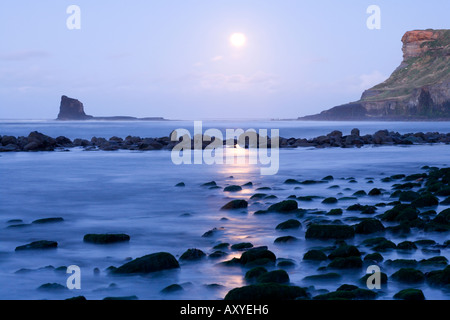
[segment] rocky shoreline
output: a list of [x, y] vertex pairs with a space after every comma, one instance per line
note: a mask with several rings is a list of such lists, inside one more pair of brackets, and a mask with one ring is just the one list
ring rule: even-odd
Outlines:
[[[170, 137], [148, 138], [143, 138], [135, 136], [127, 136], [124, 140], [123, 138], [114, 136], [108, 139], [100, 137], [94, 137], [89, 140], [85, 139], [76, 139], [72, 140], [66, 137], [61, 136], [54, 138], [33, 130], [27, 137], [23, 136], [18, 137], [5, 135], [0, 135], [0, 152], [14, 152], [47, 151], [67, 150], [71, 148], [80, 147], [87, 151], [103, 150], [104, 151], [127, 150], [147, 151], [150, 150], [171, 150], [179, 141], [171, 141]], [[360, 135], [360, 130], [356, 128], [352, 130], [350, 135], [344, 135], [341, 131], [335, 130], [328, 134], [309, 139], [303, 138], [279, 138], [279, 148], [313, 147], [318, 148], [337, 147], [344, 148], [361, 147], [365, 145], [405, 145], [428, 144], [450, 144], [450, 133], [429, 132], [425, 133], [421, 132], [401, 134], [397, 132], [385, 130], [380, 130], [372, 134]], [[203, 140], [202, 149], [211, 143]], [[266, 142], [269, 148], [271, 145], [271, 138]], [[237, 138], [231, 143], [237, 145]], [[192, 149], [194, 146], [194, 139], [192, 139]], [[223, 142], [224, 146], [228, 142], [224, 140]], [[248, 141], [245, 147], [249, 148]]]

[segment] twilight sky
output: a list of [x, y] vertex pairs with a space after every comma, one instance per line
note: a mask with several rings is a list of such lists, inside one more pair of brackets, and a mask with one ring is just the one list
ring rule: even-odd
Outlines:
[[[61, 94], [76, 98], [84, 103], [86, 113], [97, 116], [129, 115], [134, 116], [162, 116], [169, 119], [208, 119], [291, 118], [316, 113], [334, 106], [359, 99], [362, 91], [386, 79], [402, 61], [401, 36], [408, 30], [433, 28], [438, 29], [449, 28], [450, 1], [446, 0], [369, 0], [327, 0], [311, 1], [289, 0], [134, 0], [127, 1], [98, 0], [17, 0], [1, 2], [0, 10], [0, 119], [54, 119], [58, 114]], [[81, 10], [81, 30], [69, 30], [66, 25], [68, 5], [78, 5]], [[366, 22], [370, 15], [365, 11], [369, 5], [378, 5], [381, 10], [381, 30], [368, 30]], [[235, 32], [244, 33], [248, 41], [241, 47], [233, 47], [228, 38]]]

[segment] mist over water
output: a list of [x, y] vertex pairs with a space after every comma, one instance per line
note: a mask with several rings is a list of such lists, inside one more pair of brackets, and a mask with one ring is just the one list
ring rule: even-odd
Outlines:
[[[169, 151], [97, 151], [89, 152], [74, 148], [70, 152], [0, 153], [0, 299], [63, 299], [83, 294], [88, 299], [102, 299], [108, 296], [124, 296], [135, 295], [140, 299], [222, 299], [229, 290], [246, 284], [244, 278], [246, 268], [219, 266], [219, 262], [240, 256], [242, 252], [227, 250], [228, 255], [219, 259], [206, 258], [198, 262], [180, 262], [181, 269], [154, 273], [147, 276], [110, 276], [105, 270], [110, 266], [119, 266], [133, 258], [160, 251], [169, 252], [177, 258], [189, 248], [198, 248], [208, 254], [214, 251], [212, 247], [221, 242], [251, 242], [255, 247], [265, 245], [280, 258], [293, 259], [295, 267], [287, 269], [292, 284], [334, 290], [344, 283], [353, 283], [365, 274], [365, 268], [356, 271], [338, 271], [344, 276], [339, 282], [309, 283], [302, 279], [306, 276], [320, 273], [317, 268], [328, 263], [318, 264], [302, 261], [303, 254], [313, 247], [334, 245], [334, 241], [305, 240], [305, 231], [310, 218], [339, 219], [344, 223], [353, 224], [348, 218], [361, 215], [345, 210], [342, 216], [315, 216], [310, 213], [299, 219], [304, 227], [297, 230], [275, 231], [276, 224], [296, 217], [288, 214], [271, 213], [264, 215], [254, 215], [255, 211], [263, 209], [290, 196], [346, 197], [361, 189], [368, 191], [376, 187], [391, 190], [392, 183], [383, 183], [379, 179], [395, 174], [411, 174], [420, 172], [423, 165], [442, 167], [449, 166], [450, 150], [449, 145], [422, 145], [418, 146], [368, 146], [352, 149], [330, 148], [326, 149], [302, 148], [280, 150], [280, 168], [277, 175], [261, 177], [259, 165], [173, 165]], [[171, 130], [181, 127], [192, 130], [188, 122], [109, 123], [2, 122], [0, 135], [28, 135], [29, 131], [37, 130], [54, 137], [62, 135], [72, 138], [82, 138], [136, 135], [152, 137], [168, 135]], [[393, 123], [328, 123], [256, 122], [250, 123], [206, 122], [203, 128], [279, 128], [281, 137], [311, 137], [325, 134], [337, 129], [347, 134], [355, 126], [364, 134], [391, 127]], [[81, 269], [81, 290], [50, 292], [36, 290], [43, 283], [58, 283], [65, 286], [68, 275], [50, 268], [77, 264]], [[322, 199], [299, 203], [299, 208], [329, 210], [336, 207], [345, 208], [355, 203], [372, 204], [394, 201], [387, 195], [339, 201], [336, 205], [321, 204]], [[83, 236], [89, 233], [127, 233], [131, 238], [129, 243], [98, 245], [83, 242]], [[448, 123], [404, 123], [391, 130], [402, 132], [433, 131], [448, 132]], [[448, 239], [448, 233], [424, 233], [413, 230], [407, 237], [394, 237], [391, 233], [380, 234], [396, 243], [407, 240], [432, 239], [441, 244]], [[54, 250], [15, 252], [16, 247], [38, 240], [58, 241], [58, 248]], [[424, 252], [420, 249], [409, 253], [394, 251], [383, 253], [385, 259], [416, 259], [429, 258], [439, 254]], [[59, 223], [8, 228], [10, 219], [22, 219], [26, 225], [38, 218], [61, 217], [65, 220]], [[294, 186], [282, 183], [289, 178], [300, 180], [319, 179], [332, 174], [335, 180], [326, 184]], [[233, 199], [245, 199], [249, 201], [248, 210], [220, 211], [221, 206]], [[449, 299], [448, 293], [421, 284], [415, 287], [422, 289], [427, 299]], [[263, 193], [277, 195], [278, 199], [248, 200], [258, 187], [272, 187]], [[382, 291], [386, 293], [379, 299], [389, 299], [404, 286], [391, 281]], [[184, 292], [164, 296], [160, 290], [173, 283], [182, 284]], [[250, 181], [254, 184], [236, 193], [223, 192], [223, 186], [242, 185]], [[283, 245], [273, 243], [276, 238], [284, 235], [295, 236], [300, 241]], [[357, 245], [364, 239], [378, 235], [358, 236], [346, 242]], [[200, 185], [213, 180], [222, 188], [210, 189]], [[211, 238], [201, 236], [212, 228], [222, 228]], [[450, 248], [443, 248], [440, 254], [450, 260]], [[178, 182], [185, 182], [186, 188], [174, 187]], [[389, 276], [396, 270], [381, 268]], [[382, 213], [392, 207], [378, 208], [377, 214]], [[372, 249], [360, 247], [360, 251], [370, 253]], [[435, 210], [439, 212], [448, 207], [439, 205]], [[358, 182], [349, 184], [348, 177], [352, 177]], [[327, 189], [332, 185], [338, 185], [339, 189]], [[367, 184], [368, 178], [373, 178], [373, 184]], [[99, 268], [100, 274], [94, 274], [94, 268]]]

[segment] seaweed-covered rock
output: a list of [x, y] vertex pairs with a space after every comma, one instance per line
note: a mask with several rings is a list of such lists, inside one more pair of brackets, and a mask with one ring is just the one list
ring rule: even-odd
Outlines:
[[179, 259], [179, 260], [190, 261], [194, 261], [199, 260], [205, 257], [206, 255], [204, 252], [198, 249], [192, 248], [193, 249], [189, 249], [182, 254]]
[[351, 226], [345, 225], [329, 225], [311, 224], [308, 228], [305, 235], [305, 239], [346, 239], [353, 238], [355, 234], [354, 230]]
[[397, 249], [404, 250], [416, 250], [417, 248], [416, 244], [414, 242], [408, 241], [404, 241], [397, 244]]
[[340, 246], [331, 252], [328, 256], [328, 258], [332, 260], [338, 258], [357, 257], [361, 256], [361, 253], [355, 246], [351, 245], [347, 245], [345, 244]]
[[361, 268], [362, 266], [362, 261], [360, 257], [358, 256], [351, 256], [349, 257], [344, 257], [346, 258], [339, 257], [330, 262], [328, 266], [329, 268], [344, 269]]
[[388, 210], [382, 215], [381, 219], [385, 221], [394, 221], [398, 222], [405, 221], [412, 221], [417, 219], [419, 211], [412, 205], [406, 204], [396, 204], [392, 209]]
[[438, 198], [433, 195], [429, 193], [425, 194], [411, 202], [411, 205], [417, 208], [428, 207], [438, 206], [439, 202]]
[[391, 276], [391, 278], [399, 282], [408, 283], [420, 283], [424, 281], [425, 277], [425, 276], [422, 271], [412, 268], [401, 268]]
[[343, 210], [339, 208], [335, 208], [337, 209], [332, 209], [327, 213], [325, 214], [328, 215], [341, 215], [343, 214]]
[[258, 247], [250, 249], [242, 253], [240, 260], [240, 263], [244, 265], [260, 260], [267, 259], [272, 262], [275, 263], [276, 259], [276, 257], [274, 253], [267, 249], [267, 247], [263, 246], [262, 247]]
[[161, 293], [166, 294], [176, 293], [177, 292], [184, 291], [184, 290], [182, 286], [178, 284], [172, 284], [168, 286], [161, 290]]
[[383, 231], [386, 229], [383, 225], [379, 220], [375, 219], [365, 219], [358, 223], [355, 227], [355, 233], [360, 234], [369, 234]]
[[325, 198], [322, 202], [322, 203], [327, 204], [334, 204], [338, 202], [338, 200], [334, 197], [329, 197]]
[[284, 270], [276, 270], [264, 273], [263, 273], [255, 280], [259, 283], [281, 283], [279, 284], [288, 283], [290, 281], [288, 273]]
[[245, 275], [245, 280], [249, 281], [250, 282], [255, 280], [260, 276], [263, 274], [268, 272], [266, 268], [259, 266], [258, 266], [247, 271]]
[[248, 202], [245, 200], [240, 199], [236, 199], [229, 202], [223, 206], [222, 206], [221, 210], [229, 210], [240, 209], [244, 209], [248, 207]]
[[140, 257], [128, 262], [112, 271], [112, 273], [117, 274], [144, 274], [163, 270], [179, 268], [179, 264], [175, 257], [169, 253], [163, 252], [158, 252]]
[[58, 243], [54, 241], [40, 240], [39, 241], [35, 241], [25, 245], [19, 246], [15, 248], [15, 251], [34, 250], [51, 249], [57, 248]]
[[449, 208], [442, 211], [432, 220], [425, 226], [425, 230], [428, 231], [434, 231], [443, 232], [450, 231], [450, 208]]
[[301, 222], [295, 219], [290, 219], [288, 220], [283, 222], [277, 225], [276, 228], [278, 230], [296, 229], [300, 228], [301, 226]]
[[441, 270], [437, 270], [431, 271], [425, 274], [426, 278], [426, 281], [430, 286], [437, 287], [447, 286], [450, 285], [450, 266], [447, 266], [445, 269]]
[[293, 200], [285, 200], [278, 203], [276, 203], [270, 206], [268, 209], [269, 212], [273, 212], [288, 213], [298, 209], [298, 205], [297, 201]]
[[225, 187], [223, 191], [228, 192], [237, 192], [242, 190], [242, 187], [237, 185], [232, 185]]
[[400, 192], [399, 197], [399, 201], [406, 202], [411, 202], [419, 198], [420, 196], [420, 194], [418, 192], [410, 191], [411, 190], [407, 191]]
[[274, 240], [274, 243], [279, 243], [277, 244], [284, 243], [290, 243], [298, 241], [298, 238], [291, 236], [281, 236], [283, 237], [279, 237]]
[[304, 254], [303, 259], [304, 260], [322, 261], [327, 260], [327, 256], [324, 252], [320, 250], [319, 250], [314, 249], [310, 250]]
[[251, 285], [233, 289], [227, 293], [224, 299], [227, 300], [272, 300], [270, 301], [279, 300], [292, 300], [298, 298], [304, 298], [308, 297], [306, 289], [296, 286], [291, 286], [282, 284], [272, 283], [267, 283], [265, 284], [261, 284]]
[[373, 247], [372, 249], [375, 251], [385, 251], [398, 248], [397, 247], [396, 244], [389, 240], [385, 239], [385, 240], [380, 242]]
[[365, 256], [363, 260], [366, 261], [372, 261], [380, 263], [381, 262], [385, 259], [383, 257], [380, 253], [376, 252], [374, 253], [370, 253]]
[[373, 189], [369, 191], [368, 195], [370, 196], [374, 196], [381, 195], [382, 192], [381, 191], [379, 188], [373, 188]]
[[417, 266], [418, 262], [414, 259], [398, 259], [392, 260], [390, 259], [385, 262], [385, 263], [387, 266], [395, 268], [414, 268]]
[[92, 243], [97, 244], [108, 244], [122, 242], [127, 242], [130, 240], [130, 236], [126, 234], [86, 234], [83, 239], [84, 242]]
[[253, 244], [252, 244], [248, 242], [243, 242], [241, 243], [233, 244], [231, 247], [232, 250], [245, 250], [253, 247]]
[[410, 289], [404, 289], [396, 293], [393, 297], [395, 299], [414, 301], [426, 300], [425, 299], [425, 297], [421, 289], [408, 288]]

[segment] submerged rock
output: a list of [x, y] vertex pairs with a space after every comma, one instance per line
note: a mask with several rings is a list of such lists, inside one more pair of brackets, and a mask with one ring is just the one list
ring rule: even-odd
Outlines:
[[405, 289], [398, 292], [393, 296], [394, 299], [407, 300], [412, 301], [416, 301], [425, 300], [425, 297], [422, 291], [423, 290], [411, 288], [409, 289]]
[[189, 249], [180, 256], [179, 260], [190, 261], [194, 261], [199, 260], [207, 256], [206, 255], [203, 251], [194, 248], [193, 249]]
[[83, 239], [84, 242], [92, 243], [97, 244], [109, 244], [121, 242], [127, 242], [130, 240], [130, 236], [126, 234], [86, 234]]
[[288, 220], [283, 222], [277, 225], [276, 228], [278, 230], [296, 229], [300, 228], [301, 226], [301, 222], [295, 219], [290, 219]]
[[41, 240], [39, 241], [35, 241], [25, 245], [16, 247], [15, 250], [16, 251], [32, 250], [51, 249], [57, 248], [57, 242], [53, 241]]
[[248, 205], [247, 201], [239, 199], [235, 200], [233, 200], [224, 205], [221, 209], [222, 210], [229, 210], [240, 209], [244, 209], [248, 207]]
[[306, 239], [346, 239], [353, 238], [355, 234], [354, 230], [351, 226], [343, 225], [327, 225], [311, 224], [307, 230], [305, 236]]
[[268, 209], [269, 212], [275, 212], [286, 213], [291, 212], [298, 209], [298, 203], [294, 200], [285, 200], [278, 203], [271, 205]]

